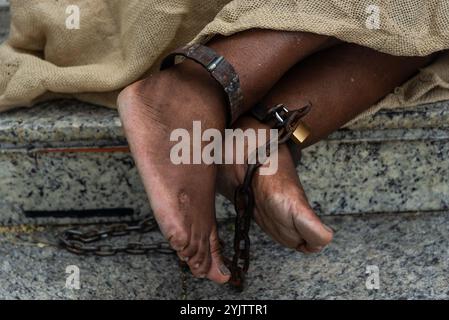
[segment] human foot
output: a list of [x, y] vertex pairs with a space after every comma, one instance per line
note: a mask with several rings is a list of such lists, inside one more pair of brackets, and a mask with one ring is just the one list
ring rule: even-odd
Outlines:
[[[312, 253], [320, 251], [332, 240], [333, 234], [332, 230], [321, 222], [310, 206], [299, 180], [294, 164], [287, 146], [283, 145], [279, 148], [278, 171], [273, 175], [255, 175], [252, 185], [254, 191], [255, 203], [254, 217], [260, 227], [275, 240], [286, 247], [293, 248], [304, 253]], [[243, 181], [246, 165], [220, 165], [217, 182], [219, 192], [232, 201], [234, 196], [234, 191]], [[242, 119], [235, 125], [244, 130], [248, 128], [256, 129], [268, 127], [253, 119], [248, 117]]]
[[216, 225], [214, 207], [216, 170], [215, 166], [202, 164], [192, 165], [174, 165], [170, 158], [170, 150], [174, 143], [170, 141], [170, 134], [176, 129], [181, 128], [191, 131], [193, 120], [201, 120], [204, 127], [224, 128], [225, 117], [220, 108], [222, 92], [214, 92], [213, 82], [195, 74], [196, 70], [185, 70], [194, 66], [182, 67], [178, 66], [151, 76], [128, 87], [121, 93], [118, 100], [119, 112], [128, 142], [151, 203], [155, 216], [162, 232], [181, 258], [187, 262], [193, 274], [199, 277], [206, 277], [218, 283], [223, 283], [229, 281], [229, 272], [221, 259], [219, 242]]
[[[170, 148], [169, 137], [171, 131], [180, 128], [191, 130], [193, 120], [200, 120], [203, 129], [214, 128], [222, 131], [225, 125], [226, 109], [224, 93], [215, 81], [211, 81], [210, 75], [193, 62], [187, 61], [179, 65], [134, 84], [123, 91], [118, 100], [120, 114], [129, 143], [156, 217], [164, 234], [170, 241], [181, 257], [189, 257], [189, 265], [195, 275], [204, 275], [209, 265], [213, 265], [206, 275], [211, 279], [222, 283], [230, 277], [218, 272], [222, 264], [217, 253], [211, 258], [207, 249], [211, 246], [214, 250], [220, 246], [206, 237], [210, 235], [217, 239], [214, 227], [214, 191], [216, 172], [215, 167], [206, 165], [184, 166], [174, 166], [169, 159]], [[255, 102], [259, 101], [288, 70], [299, 61], [320, 49], [329, 41], [328, 37], [313, 34], [266, 30], [249, 30], [227, 37], [217, 37], [210, 42], [210, 47], [226, 58], [233, 66], [240, 78], [240, 84], [245, 96], [240, 111], [247, 111]]]

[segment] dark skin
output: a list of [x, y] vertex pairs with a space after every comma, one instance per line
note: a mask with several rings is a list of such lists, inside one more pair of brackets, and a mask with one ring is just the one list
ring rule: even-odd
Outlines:
[[[194, 276], [208, 278], [221, 284], [229, 280], [229, 272], [224, 265], [221, 257], [215, 218], [214, 203], [218, 168], [214, 165], [175, 165], [171, 163], [169, 155], [174, 142], [170, 142], [170, 132], [181, 127], [191, 132], [193, 120], [201, 120], [202, 129], [215, 128], [223, 132], [225, 127], [226, 111], [226, 101], [222, 88], [212, 81], [208, 73], [196, 64], [188, 61], [173, 68], [155, 74], [126, 88], [121, 94], [118, 101], [120, 114], [129, 144], [161, 230], [181, 259], [186, 260]], [[359, 59], [360, 49], [342, 46], [334, 38], [306, 33], [263, 30], [250, 30], [228, 37], [217, 38], [208, 44], [227, 59], [233, 65], [240, 77], [242, 89], [245, 95], [242, 111], [248, 111], [256, 102], [261, 101], [269, 105], [273, 102], [296, 106], [298, 99], [309, 99], [314, 105], [314, 109], [305, 121], [314, 130], [308, 144], [318, 141], [391, 91], [429, 61], [424, 58], [401, 58], [397, 60], [372, 52], [367, 52], [365, 58]], [[319, 251], [332, 240], [332, 231], [322, 223], [310, 208], [287, 150], [281, 148], [278, 173], [268, 178], [256, 177], [253, 185], [256, 195], [256, 220], [267, 233], [284, 245], [306, 253]], [[219, 190], [229, 195], [242, 178], [243, 166], [231, 165], [220, 169], [218, 180]], [[264, 126], [250, 118], [242, 117], [234, 126], [245, 128], [255, 128]], [[374, 74], [370, 66], [375, 62], [385, 75]], [[344, 85], [349, 77], [357, 77], [356, 85]], [[336, 84], [323, 86], [322, 81]], [[317, 58], [305, 59], [320, 54]], [[362, 90], [370, 93], [360, 94]], [[331, 97], [336, 101], [326, 100]]]
[[[305, 148], [323, 139], [378, 101], [416, 73], [418, 69], [430, 63], [432, 57], [397, 57], [381, 53], [360, 46], [348, 44], [341, 44], [327, 50], [317, 53], [293, 67], [262, 100], [263, 105], [270, 106], [283, 103], [293, 109], [309, 100], [314, 107], [303, 120], [311, 130], [311, 134], [300, 147]], [[253, 183], [256, 200], [255, 218], [260, 227], [275, 240], [285, 246], [296, 249], [304, 253], [311, 253], [319, 251], [331, 241], [331, 235], [321, 228], [322, 225], [309, 204], [300, 182], [289, 151], [286, 147], [281, 147], [279, 154], [279, 170], [274, 176], [256, 176]], [[233, 197], [233, 191], [243, 180], [245, 167], [237, 165], [222, 166], [219, 171], [219, 189], [230, 201]], [[251, 117], [242, 117], [235, 126], [242, 128], [267, 128]], [[273, 201], [266, 200], [277, 196], [283, 200]]]
[[271, 105], [282, 102], [293, 107], [300, 101], [311, 101], [313, 108], [310, 113], [304, 118], [304, 122], [312, 128], [311, 136], [305, 141], [303, 148], [320, 141], [370, 107], [403, 83], [432, 61], [433, 57], [399, 57], [381, 53], [361, 46], [350, 44], [341, 44], [331, 49], [319, 53], [292, 68], [263, 100], [264, 105]]

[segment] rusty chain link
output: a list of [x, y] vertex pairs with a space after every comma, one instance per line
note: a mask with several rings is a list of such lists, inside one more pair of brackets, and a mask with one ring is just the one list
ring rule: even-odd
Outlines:
[[[265, 161], [257, 158], [253, 158], [256, 159], [256, 164], [248, 164], [243, 183], [237, 189], [235, 193], [234, 206], [236, 213], [234, 243], [234, 253], [232, 261], [227, 261], [230, 268], [231, 274], [230, 284], [240, 290], [243, 290], [245, 276], [248, 271], [250, 263], [250, 241], [249, 232], [254, 209], [255, 202], [252, 187], [252, 180], [257, 170], [262, 166]], [[299, 120], [309, 112], [311, 106], [307, 106], [298, 110], [290, 111], [284, 105], [280, 104], [268, 110], [264, 122], [270, 124], [276, 129], [278, 129], [278, 144], [280, 145], [288, 141], [297, 127]], [[270, 155], [270, 146], [273, 141], [268, 141], [264, 146], [268, 158]]]
[[144, 234], [153, 231], [157, 229], [157, 224], [154, 218], [150, 217], [134, 223], [124, 223], [111, 225], [100, 229], [93, 229], [84, 232], [78, 229], [70, 229], [59, 234], [58, 238], [60, 246], [73, 253], [82, 255], [112, 256], [121, 253], [125, 253], [133, 255], [141, 255], [153, 252], [165, 254], [170, 254], [174, 253], [167, 242], [144, 243], [140, 242], [129, 242], [124, 245], [99, 244], [95, 246], [93, 243], [109, 238], [116, 237], [120, 237], [136, 233]]

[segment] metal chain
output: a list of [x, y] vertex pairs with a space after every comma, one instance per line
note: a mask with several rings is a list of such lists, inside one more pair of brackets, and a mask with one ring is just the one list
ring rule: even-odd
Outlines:
[[[149, 243], [135, 242], [130, 242], [122, 246], [115, 246], [108, 244], [93, 245], [91, 244], [108, 238], [125, 236], [134, 233], [144, 234], [156, 230], [158, 225], [152, 216], [135, 223], [128, 223], [116, 224], [100, 229], [94, 229], [84, 232], [77, 229], [70, 229], [65, 231], [58, 236], [60, 246], [73, 253], [83, 255], [111, 256], [121, 253], [136, 255], [141, 255], [153, 252], [165, 254], [171, 254], [175, 253], [166, 242]], [[252, 187], [253, 177], [264, 161], [255, 158], [257, 164], [248, 164], [243, 184], [238, 187], [235, 193], [234, 205], [236, 213], [234, 241], [234, 253], [232, 261], [227, 261], [231, 271], [231, 277], [230, 284], [239, 289], [243, 289], [245, 277], [250, 265], [250, 241], [249, 232], [255, 203]], [[310, 106], [298, 110], [290, 111], [283, 105], [278, 105], [268, 110], [265, 122], [275, 121], [273, 127], [279, 130], [278, 137], [279, 146], [288, 141], [296, 128], [300, 119], [309, 112]], [[269, 158], [270, 146], [272, 141], [268, 141], [264, 146], [266, 154]]]
[[[248, 271], [250, 263], [250, 241], [249, 232], [255, 204], [254, 195], [252, 188], [252, 181], [256, 172], [263, 164], [256, 158], [256, 164], [247, 164], [247, 169], [243, 183], [237, 189], [235, 193], [234, 206], [236, 212], [234, 242], [234, 253], [232, 261], [228, 263], [230, 268], [231, 274], [230, 284], [239, 290], [243, 290], [245, 276]], [[291, 137], [297, 126], [301, 118], [309, 112], [310, 107], [308, 106], [298, 110], [290, 111], [283, 105], [278, 105], [268, 110], [267, 116], [264, 122], [270, 122], [275, 121], [273, 127], [278, 129], [278, 141], [279, 145], [287, 142]], [[270, 157], [270, 145], [273, 141], [269, 141], [263, 146], [266, 150], [266, 155]]]
[[152, 243], [134, 242], [130, 242], [124, 245], [99, 244], [95, 246], [93, 243], [109, 238], [126, 236], [135, 233], [144, 234], [153, 231], [157, 229], [157, 224], [154, 218], [150, 217], [134, 223], [126, 223], [110, 225], [101, 229], [94, 229], [84, 232], [78, 229], [70, 229], [65, 231], [58, 236], [60, 246], [73, 253], [80, 255], [113, 256], [119, 253], [124, 253], [134, 255], [141, 255], [153, 252], [165, 254], [173, 254], [175, 250], [172, 250], [167, 242], [156, 242]]

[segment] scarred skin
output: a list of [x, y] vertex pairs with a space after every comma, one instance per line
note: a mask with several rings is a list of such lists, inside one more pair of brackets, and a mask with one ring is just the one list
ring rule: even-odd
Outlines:
[[[194, 276], [207, 278], [218, 283], [229, 281], [229, 271], [224, 265], [220, 252], [215, 215], [214, 201], [217, 181], [221, 192], [229, 196], [242, 179], [245, 167], [237, 165], [221, 166], [217, 180], [218, 168], [214, 165], [175, 165], [171, 163], [169, 155], [174, 142], [170, 142], [170, 132], [182, 127], [191, 132], [193, 120], [201, 120], [202, 129], [215, 128], [223, 132], [225, 127], [226, 111], [226, 100], [222, 89], [212, 80], [207, 72], [195, 64], [187, 61], [170, 69], [152, 75], [127, 87], [120, 95], [118, 101], [120, 115], [131, 150], [161, 230], [181, 259], [186, 260]], [[308, 144], [318, 141], [379, 99], [413, 74], [427, 60], [416, 58], [396, 58], [371, 52], [366, 54], [364, 62], [359, 61], [360, 47], [336, 46], [338, 42], [328, 37], [304, 33], [263, 30], [250, 30], [232, 36], [214, 39], [209, 45], [228, 60], [234, 67], [239, 75], [244, 96], [243, 111], [247, 111], [259, 100], [268, 105], [281, 102], [294, 107], [299, 99], [313, 100], [314, 109], [305, 121], [314, 129]], [[310, 207], [287, 149], [282, 147], [279, 156], [279, 171], [273, 176], [256, 176], [253, 183], [256, 196], [256, 221], [272, 237], [285, 246], [307, 253], [319, 251], [332, 240], [332, 230], [321, 223]], [[245, 128], [258, 128], [264, 126], [249, 117], [242, 117], [234, 126]], [[356, 86], [347, 85], [347, 79], [355, 75], [357, 80]], [[373, 59], [379, 66], [377, 70], [372, 69]], [[304, 59], [312, 55], [322, 55], [318, 58]], [[323, 85], [323, 80], [336, 85]], [[358, 63], [348, 63], [355, 57]], [[367, 94], [360, 94], [363, 89]]]

